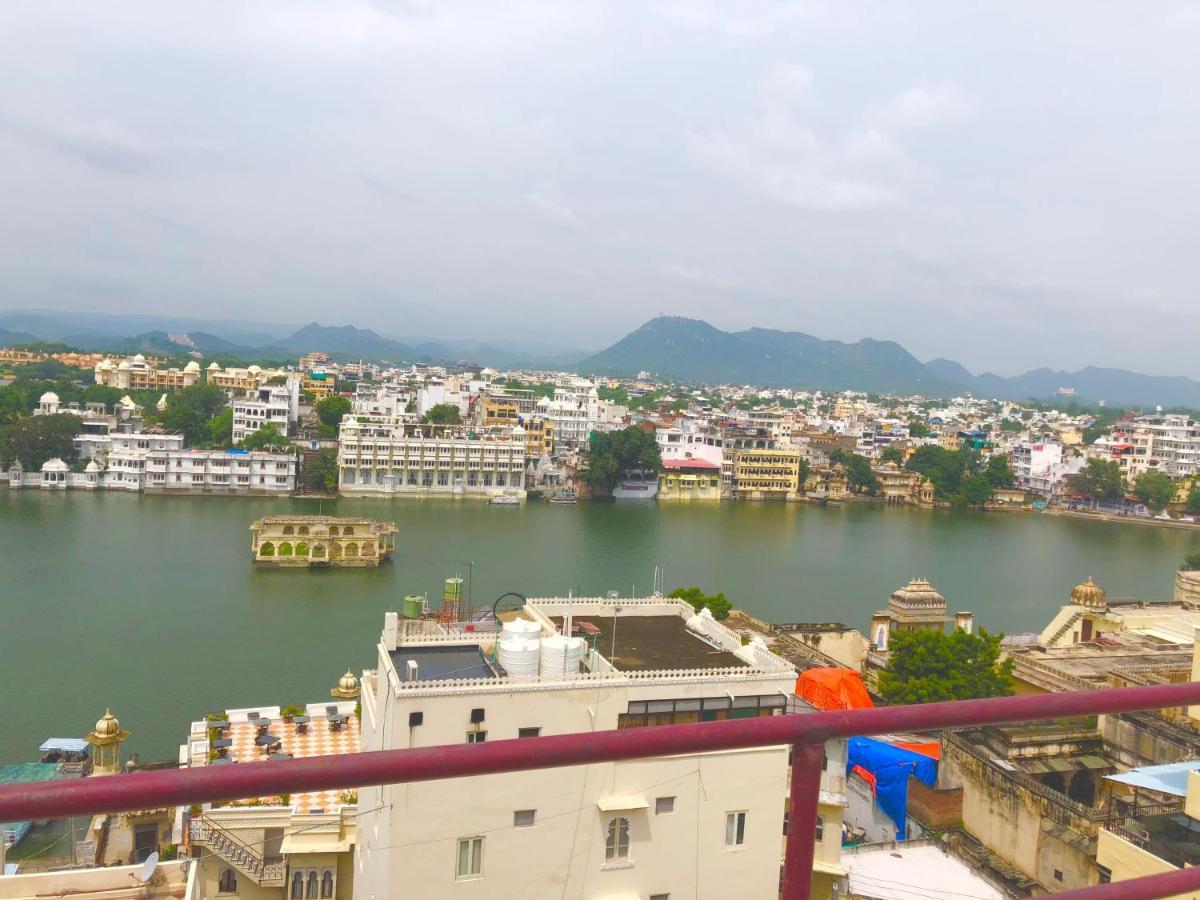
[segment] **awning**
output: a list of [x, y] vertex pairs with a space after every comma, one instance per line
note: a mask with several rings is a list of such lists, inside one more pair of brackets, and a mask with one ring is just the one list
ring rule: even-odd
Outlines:
[[84, 739], [70, 738], [51, 738], [43, 742], [38, 749], [43, 753], [52, 751], [67, 752], [85, 752], [90, 748], [90, 744]]
[[649, 804], [645, 797], [640, 795], [626, 795], [622, 796], [613, 796], [600, 799], [597, 804], [598, 808], [605, 812], [647, 809]]
[[1193, 771], [1200, 771], [1200, 760], [1191, 760], [1183, 762], [1153, 766], [1139, 767], [1123, 774], [1106, 776], [1106, 780], [1117, 783], [1125, 784], [1135, 788], [1152, 790], [1158, 792], [1183, 797], [1187, 796], [1187, 784], [1188, 774]]

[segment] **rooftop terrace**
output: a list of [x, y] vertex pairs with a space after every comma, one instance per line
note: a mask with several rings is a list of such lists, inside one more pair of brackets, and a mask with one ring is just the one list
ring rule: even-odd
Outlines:
[[[749, 665], [733, 653], [723, 649], [688, 628], [684, 619], [676, 615], [650, 615], [646, 616], [573, 616], [574, 631], [611, 662], [618, 671], [634, 671], [744, 667]], [[563, 617], [551, 617], [551, 621], [561, 630]]]

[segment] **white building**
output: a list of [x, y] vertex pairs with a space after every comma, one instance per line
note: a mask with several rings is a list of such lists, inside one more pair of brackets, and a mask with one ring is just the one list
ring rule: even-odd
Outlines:
[[669, 427], [656, 427], [655, 437], [663, 460], [677, 460], [682, 461], [696, 459], [721, 465], [723, 452], [721, 435], [719, 429], [699, 419], [681, 418]]
[[507, 493], [525, 494], [525, 435], [523, 429], [498, 426], [439, 426], [423, 424], [412, 419], [347, 415], [342, 421], [339, 436], [338, 460], [341, 492], [350, 495], [409, 494], [484, 495]]
[[1126, 435], [1133, 449], [1123, 457], [1123, 469], [1128, 479], [1134, 479], [1143, 472], [1154, 469], [1164, 472], [1172, 478], [1190, 477], [1200, 473], [1200, 424], [1184, 415], [1157, 415], [1141, 417], [1131, 424]]
[[282, 435], [287, 436], [299, 416], [300, 378], [295, 374], [286, 376], [286, 382], [281, 385], [263, 385], [250, 395], [232, 401], [233, 424], [232, 429], [232, 440], [236, 445], [266, 424], [273, 424]]
[[[788, 775], [787, 745], [369, 788], [362, 791], [355, 893], [357, 899], [521, 896], [525, 898], [711, 898], [774, 897], [778, 889]], [[376, 668], [364, 673], [361, 702], [363, 751], [413, 748], [781, 714], [794, 704], [795, 670], [759, 642], [743, 646], [740, 636], [679, 600], [530, 599], [497, 648], [494, 635], [387, 613]], [[845, 760], [843, 742], [831, 745], [823, 781], [814, 896], [829, 897], [834, 881], [844, 874], [839, 865]], [[586, 638], [561, 636], [567, 616]]]
[[1063, 460], [1063, 448], [1060, 443], [1049, 441], [1031, 441], [1025, 440], [1017, 443], [1012, 447], [1011, 464], [1017, 487], [1049, 496], [1056, 481], [1054, 475], [1061, 467]]
[[289, 494], [295, 490], [298, 464], [297, 458], [294, 454], [256, 451], [179, 449], [175, 450], [152, 450], [147, 454], [143, 490], [150, 492], [174, 493]]
[[600, 422], [600, 402], [595, 384], [589, 380], [575, 377], [565, 377], [556, 383], [554, 399], [539, 398], [536, 404], [537, 414], [553, 422], [556, 446], [565, 449], [577, 449], [586, 445], [590, 434]]

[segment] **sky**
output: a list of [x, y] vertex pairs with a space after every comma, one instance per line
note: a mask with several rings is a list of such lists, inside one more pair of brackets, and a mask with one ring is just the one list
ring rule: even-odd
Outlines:
[[1197, 227], [1200, 222], [1200, 11], [1194, 4], [1077, 2], [947, 3], [663, 0], [442, 3], [434, 0], [73, 3], [7, 0], [0, 21], [0, 306], [356, 325], [391, 335], [535, 340], [597, 350], [658, 313], [704, 318], [720, 328], [773, 327], [844, 340], [893, 338], [920, 358], [952, 357], [977, 372], [1103, 365], [1200, 378]]

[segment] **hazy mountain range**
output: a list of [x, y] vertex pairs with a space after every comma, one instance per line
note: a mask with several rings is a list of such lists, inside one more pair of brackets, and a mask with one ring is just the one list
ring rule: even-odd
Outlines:
[[827, 341], [804, 333], [758, 328], [726, 333], [703, 320], [664, 316], [653, 318], [609, 347], [594, 354], [546, 344], [383, 336], [370, 329], [312, 323], [298, 328], [281, 324], [148, 316], [124, 316], [35, 310], [0, 314], [0, 346], [48, 340], [87, 350], [165, 355], [194, 350], [208, 356], [226, 354], [248, 360], [284, 359], [321, 350], [343, 360], [458, 363], [580, 371], [587, 374], [633, 376], [644, 370], [664, 379], [711, 384], [736, 384], [830, 390], [844, 389], [946, 397], [963, 393], [1016, 400], [1052, 397], [1060, 388], [1073, 388], [1080, 400], [1103, 401], [1111, 405], [1200, 408], [1200, 382], [1184, 377], [1148, 376], [1120, 369], [1088, 367], [1072, 373], [1042, 367], [1014, 377], [973, 373], [959, 363], [942, 357], [923, 363], [894, 341], [866, 339], [855, 342]]
[[923, 363], [895, 342], [866, 339], [851, 343], [824, 340], [802, 333], [755, 328], [738, 332], [724, 332], [701, 320], [665, 316], [652, 319], [608, 348], [581, 361], [578, 368], [588, 373], [632, 376], [643, 370], [664, 378], [703, 383], [725, 383], [830, 390], [843, 389], [950, 397], [969, 390], [973, 395], [1016, 400], [1050, 397], [1061, 388], [1073, 388], [1079, 398], [1121, 406], [1200, 407], [1200, 382], [1184, 377], [1149, 376], [1119, 369], [1088, 367], [1073, 373], [1042, 368], [1008, 378], [989, 373], [975, 375], [959, 363], [940, 358]]

